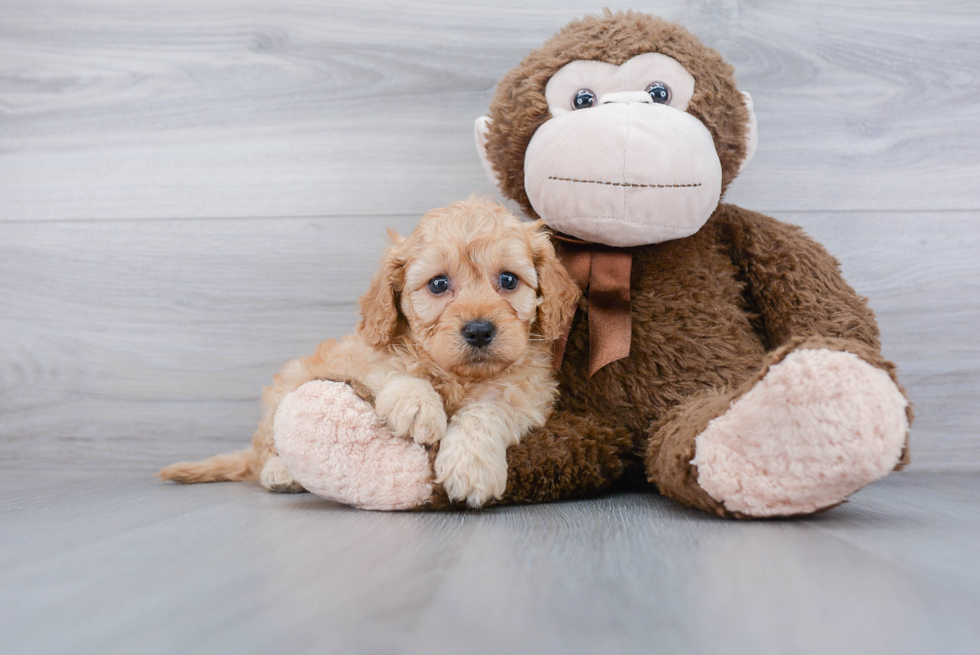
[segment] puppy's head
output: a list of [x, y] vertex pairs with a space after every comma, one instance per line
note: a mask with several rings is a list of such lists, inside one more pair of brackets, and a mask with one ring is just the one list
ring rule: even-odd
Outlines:
[[402, 239], [393, 234], [393, 244], [386, 252], [380, 269], [361, 301], [362, 320], [357, 331], [373, 348], [382, 349], [399, 339], [407, 339], [422, 348], [438, 366], [460, 377], [479, 379], [494, 375], [524, 357], [532, 340], [555, 341], [574, 312], [580, 292], [559, 262], [542, 223], [522, 223], [499, 204], [473, 198], [427, 213], [409, 237]]

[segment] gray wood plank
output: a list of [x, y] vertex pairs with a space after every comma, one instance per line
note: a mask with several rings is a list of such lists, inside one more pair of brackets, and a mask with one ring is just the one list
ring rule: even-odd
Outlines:
[[[0, 359], [0, 467], [129, 468], [150, 469], [179, 459], [199, 457], [246, 444], [259, 417], [258, 391], [285, 360], [308, 353], [320, 340], [349, 333], [356, 322], [356, 303], [379, 259], [386, 224], [409, 232], [417, 218], [411, 216], [257, 220], [205, 220], [0, 223]], [[974, 410], [980, 397], [980, 346], [975, 335], [979, 320], [980, 222], [976, 213], [948, 214], [869, 213], [864, 214], [794, 213], [779, 217], [802, 225], [842, 259], [845, 275], [877, 312], [883, 332], [885, 354], [896, 361], [919, 415], [913, 433], [913, 468], [980, 470], [980, 418]]]
[[0, 569], [11, 569], [49, 555], [56, 555], [85, 543], [101, 542], [114, 536], [220, 504], [250, 492], [250, 485], [191, 486], [188, 492], [154, 497], [143, 493], [119, 493], [131, 480], [142, 480], [135, 488], [144, 488], [153, 484], [147, 472], [136, 478], [120, 472], [98, 473], [64, 470], [55, 475], [35, 474], [25, 475], [18, 471], [0, 471], [0, 488], [4, 489], [0, 503], [0, 516], [4, 516], [0, 539]]
[[7, 281], [0, 289], [0, 431], [3, 435], [0, 458], [9, 467], [32, 462], [72, 466], [108, 455], [122, 465], [172, 460], [177, 443], [191, 444], [195, 454], [248, 440], [259, 416], [258, 392], [286, 360], [306, 354], [321, 340], [349, 333], [356, 323], [356, 303], [382, 254], [385, 225], [411, 231], [416, 217], [218, 221], [108, 221], [56, 224], [0, 223], [0, 279]]
[[861, 492], [847, 505], [801, 521], [740, 522], [715, 519], [655, 495], [628, 494], [593, 500], [450, 514], [381, 514], [348, 509], [308, 496], [270, 495], [250, 483], [177, 487], [130, 473], [90, 474], [4, 472], [0, 477], [0, 497], [24, 487], [46, 488], [45, 497], [4, 504], [0, 511], [5, 530], [0, 544], [0, 620], [5, 652], [204, 653], [218, 652], [377, 653], [451, 652], [856, 653], [973, 653], [980, 634], [975, 618], [980, 608], [980, 586], [971, 545], [980, 535], [978, 475], [897, 473]]
[[[0, 4], [0, 220], [294, 216], [416, 213], [478, 191], [490, 192], [472, 148], [471, 121], [486, 111], [496, 81], [522, 56], [571, 19], [597, 9], [595, 3], [576, 0], [501, 7], [498, 2], [357, 2], [209, 2], [205, 10], [194, 0], [99, 0], [82, 4], [60, 0], [3, 0]], [[755, 96], [761, 136], [759, 156], [730, 191], [730, 200], [762, 211], [876, 209], [903, 210], [980, 209], [980, 127], [980, 106], [975, 101], [975, 81], [980, 70], [980, 7], [957, 0], [904, 2], [886, 0], [743, 3], [692, 3], [670, 0], [641, 8], [683, 22], [735, 63], [742, 86]]]
[[898, 364], [900, 376], [913, 402], [916, 416], [912, 434], [912, 465], [927, 470], [977, 470], [980, 463], [980, 416], [975, 409], [980, 401], [980, 341], [977, 337], [980, 318], [980, 229], [976, 214], [882, 213], [839, 215], [816, 213], [778, 215], [785, 221], [799, 224], [840, 259], [845, 277], [860, 293], [868, 297], [881, 327], [884, 354]]
[[[923, 477], [912, 473], [892, 475], [885, 484], [872, 485], [860, 494], [860, 502], [850, 502], [814, 525], [823, 531], [903, 568], [919, 570], [951, 587], [971, 588], [974, 597], [980, 600], [980, 571], [975, 552], [980, 541], [980, 482], [975, 475], [934, 474]], [[945, 525], [959, 522], [964, 529], [945, 531]], [[862, 525], [860, 530], [851, 529], [856, 525]]]

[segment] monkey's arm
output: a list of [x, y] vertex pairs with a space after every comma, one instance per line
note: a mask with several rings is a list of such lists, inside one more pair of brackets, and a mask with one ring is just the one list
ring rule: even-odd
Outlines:
[[[532, 430], [517, 443], [509, 446], [506, 451], [507, 467], [506, 487], [502, 498], [488, 504], [527, 504], [594, 495], [606, 490], [622, 477], [634, 444], [629, 432], [621, 427], [616, 427], [594, 416], [581, 414], [565, 409], [557, 409], [549, 418], [544, 426]], [[437, 483], [433, 489], [433, 495], [425, 509], [444, 510], [453, 506], [443, 486]], [[430, 455], [434, 460], [440, 444]]]
[[769, 217], [730, 205], [721, 205], [716, 216], [723, 240], [727, 242], [731, 256], [747, 286], [746, 293], [754, 311], [758, 312], [767, 349], [775, 349], [795, 337], [821, 336], [853, 339], [876, 349], [880, 348], [879, 332], [874, 315], [867, 302], [850, 287], [841, 274], [838, 261], [818, 243], [805, 235], [801, 228], [783, 223]]
[[568, 410], [555, 410], [546, 425], [531, 432], [507, 451], [508, 467], [507, 486], [502, 503], [546, 502], [559, 499], [587, 496], [605, 491], [624, 474], [627, 458], [635, 447], [630, 432], [593, 416], [578, 414]]

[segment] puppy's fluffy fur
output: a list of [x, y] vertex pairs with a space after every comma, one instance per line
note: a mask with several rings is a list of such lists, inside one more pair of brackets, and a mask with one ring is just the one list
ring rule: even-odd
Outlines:
[[[435, 465], [436, 481], [444, 485], [449, 497], [476, 507], [503, 494], [506, 483], [506, 448], [546, 421], [558, 393], [552, 370], [552, 343], [560, 337], [574, 310], [580, 293], [558, 261], [542, 223], [522, 223], [498, 204], [472, 198], [428, 213], [407, 239], [390, 232], [392, 241], [366, 294], [360, 300], [362, 319], [354, 335], [321, 343], [313, 355], [288, 362], [263, 394], [266, 412], [253, 438], [252, 448], [193, 463], [177, 463], [160, 471], [161, 478], [187, 483], [257, 478], [270, 491], [301, 491], [276, 454], [273, 438], [273, 419], [283, 397], [311, 379], [348, 380], [362, 396], [373, 397], [375, 408], [394, 434], [425, 444], [440, 443]], [[493, 324], [493, 340], [479, 348], [466, 340], [463, 329], [475, 321]], [[517, 276], [517, 287], [507, 290], [500, 280], [504, 272]], [[449, 287], [440, 293], [432, 291], [431, 280], [445, 276]]]

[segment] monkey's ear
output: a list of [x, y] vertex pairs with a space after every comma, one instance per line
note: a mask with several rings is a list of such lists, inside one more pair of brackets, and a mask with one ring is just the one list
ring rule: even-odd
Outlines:
[[499, 181], [489, 160], [486, 148], [491, 119], [487, 116], [482, 116], [477, 118], [474, 125], [474, 129], [476, 148], [482, 165], [489, 181], [496, 187], [500, 187]]
[[758, 142], [758, 132], [757, 121], [754, 109], [754, 104], [751, 95], [747, 92], [741, 92], [749, 115], [745, 140], [746, 149], [746, 153], [738, 169], [740, 173], [745, 167], [754, 157], [756, 153]]
[[570, 323], [577, 308], [581, 292], [557, 258], [554, 247], [549, 236], [544, 230], [544, 221], [525, 224], [530, 238], [535, 266], [538, 279], [538, 300], [537, 321], [541, 336], [550, 341], [554, 341], [563, 336], [566, 328]]
[[398, 299], [403, 282], [402, 278], [404, 265], [403, 259], [397, 251], [398, 243], [387, 248], [380, 269], [373, 278], [368, 289], [359, 301], [362, 319], [357, 326], [357, 332], [373, 349], [380, 350], [390, 345], [396, 331], [399, 316]]

